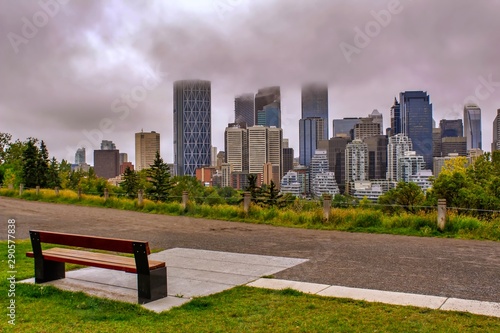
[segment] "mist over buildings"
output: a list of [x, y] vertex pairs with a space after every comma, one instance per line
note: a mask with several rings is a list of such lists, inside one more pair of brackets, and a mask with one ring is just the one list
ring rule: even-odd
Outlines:
[[[433, 103], [435, 120], [462, 118], [463, 106], [472, 97], [477, 99], [482, 110], [483, 149], [489, 150], [493, 120], [500, 105], [500, 49], [498, 42], [500, 2], [492, 0], [474, 2], [465, 0], [423, 1], [400, 0], [380, 1], [284, 0], [264, 1], [237, 0], [161, 1], [138, 2], [128, 1], [25, 0], [0, 2], [0, 132], [9, 132], [16, 138], [36, 137], [45, 140], [52, 156], [73, 160], [75, 151], [83, 141], [100, 143], [100, 138], [111, 140], [134, 161], [134, 132], [155, 130], [161, 134], [161, 153], [168, 162], [173, 161], [172, 124], [172, 82], [181, 79], [203, 79], [212, 81], [212, 144], [223, 150], [223, 128], [233, 120], [234, 96], [270, 85], [280, 85], [282, 93], [282, 128], [297, 156], [301, 84], [310, 81], [325, 81], [329, 83], [330, 129], [331, 119], [352, 116], [367, 116], [374, 108], [383, 113], [386, 128], [389, 122], [389, 110], [396, 95], [405, 90], [423, 90], [428, 92]], [[89, 149], [86, 157], [92, 161]]]

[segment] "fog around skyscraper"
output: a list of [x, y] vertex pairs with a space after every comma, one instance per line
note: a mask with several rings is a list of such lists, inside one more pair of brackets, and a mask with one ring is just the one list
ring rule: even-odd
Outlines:
[[500, 26], [498, 17], [500, 2], [492, 0], [477, 2], [467, 0], [419, 1], [401, 0], [395, 8], [389, 8], [388, 1], [358, 1], [354, 4], [330, 0], [222, 0], [156, 1], [138, 2], [119, 0], [104, 3], [100, 1], [0, 1], [0, 85], [0, 131], [10, 133], [16, 138], [36, 137], [45, 140], [51, 155], [73, 161], [76, 148], [86, 147], [89, 163], [93, 164], [91, 150], [99, 149], [102, 139], [119, 143], [119, 151], [129, 153], [129, 160], [134, 160], [134, 134], [142, 128], [154, 129], [161, 134], [161, 153], [166, 162], [173, 162], [173, 81], [199, 79], [211, 81], [212, 99], [212, 144], [220, 149], [224, 146], [224, 129], [234, 118], [234, 97], [245, 92], [256, 92], [263, 87], [281, 86], [281, 122], [284, 135], [298, 156], [298, 121], [301, 116], [301, 85], [308, 82], [327, 82], [329, 87], [329, 129], [332, 134], [331, 120], [347, 117], [365, 117], [375, 108], [384, 115], [384, 129], [390, 126], [390, 108], [401, 91], [423, 90], [431, 96], [434, 120], [462, 118], [464, 104], [477, 103], [482, 111], [482, 148], [488, 150], [492, 141], [492, 125], [500, 99], [500, 48], [494, 46]]

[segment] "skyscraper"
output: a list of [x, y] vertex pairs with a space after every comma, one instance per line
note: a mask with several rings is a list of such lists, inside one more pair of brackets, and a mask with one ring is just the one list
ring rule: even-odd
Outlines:
[[360, 118], [360, 122], [355, 125], [353, 129], [354, 133], [354, 139], [357, 139], [362, 140], [366, 138], [378, 135], [380, 135], [381, 131], [380, 123], [376, 122], [375, 122], [374, 118], [369, 117], [367, 118]]
[[500, 109], [497, 110], [497, 115], [493, 123], [493, 140], [491, 150], [492, 152], [496, 150], [500, 150]]
[[211, 165], [211, 85], [210, 81], [196, 80], [182, 80], [174, 82], [174, 110], [173, 114], [174, 126], [174, 167], [178, 176], [187, 175], [194, 176], [197, 168]]
[[380, 130], [379, 134], [383, 135], [384, 131], [383, 124], [383, 115], [376, 109], [374, 109], [371, 114], [368, 115], [369, 118], [373, 119], [373, 123], [379, 124]]
[[440, 122], [441, 136], [442, 138], [449, 137], [463, 137], [463, 123], [461, 119], [451, 120], [442, 119]]
[[346, 193], [353, 194], [355, 181], [361, 181], [368, 180], [368, 148], [367, 144], [360, 140], [353, 140], [351, 143], [347, 144], [345, 154], [345, 179]]
[[102, 140], [101, 145], [101, 150], [116, 150], [116, 146], [112, 141], [106, 140]]
[[328, 101], [328, 85], [325, 83], [310, 83], [302, 86], [301, 105], [302, 106], [301, 119], [311, 118], [318, 117], [323, 119], [325, 125], [323, 131], [323, 140], [327, 140], [329, 137], [329, 133], [328, 126], [329, 122]]
[[[258, 90], [257, 94], [255, 96], [255, 101], [254, 124], [258, 124], [258, 119], [259, 111], [264, 111], [264, 107], [275, 102], [277, 103], [277, 107], [279, 111], [279, 119], [281, 119], [281, 95], [279, 86], [274, 86], [270, 87], [263, 88]], [[281, 121], [280, 124], [281, 126]]]
[[246, 123], [247, 128], [255, 125], [255, 108], [254, 93], [245, 93], [235, 97], [235, 123]]
[[135, 169], [139, 171], [150, 168], [150, 167], [154, 162], [157, 152], [160, 152], [160, 134], [153, 131], [149, 133], [141, 131], [142, 132], [135, 133]]
[[119, 154], [119, 150], [113, 149], [102, 149], [100, 150], [94, 150], [94, 169], [95, 173], [98, 177], [107, 178], [105, 179], [113, 178], [119, 175], [120, 173]]
[[260, 125], [268, 127], [275, 126], [273, 127], [281, 128], [281, 117], [280, 102], [273, 102], [263, 107], [263, 110], [258, 111], [257, 120], [257, 125]]
[[412, 151], [412, 147], [413, 147], [411, 139], [410, 139], [402, 134], [398, 134], [389, 138], [389, 141], [387, 149], [387, 175], [385, 179], [396, 182], [401, 180], [398, 177], [398, 172], [399, 158], [403, 156], [406, 151]]
[[264, 165], [267, 161], [267, 128], [263, 126], [254, 126], [248, 128], [248, 135], [249, 157], [249, 173], [254, 174], [262, 174]]
[[467, 139], [467, 150], [476, 149], [482, 149], [482, 142], [481, 119], [481, 109], [477, 105], [473, 104], [466, 104], [464, 107], [464, 132]]
[[226, 162], [232, 166], [232, 172], [243, 172], [248, 171], [249, 166], [248, 159], [248, 138], [247, 129], [241, 127], [236, 124], [229, 124], [232, 126], [228, 126], [225, 131], [225, 152]]
[[394, 98], [394, 103], [390, 110], [391, 120], [391, 136], [394, 135], [401, 133], [401, 120], [400, 103], [396, 100], [398, 99]]
[[433, 149], [432, 131], [433, 127], [433, 113], [429, 95], [425, 92], [421, 91], [407, 91], [400, 94], [401, 131], [402, 133], [410, 138], [417, 155], [423, 156], [428, 167], [432, 169]]
[[344, 118], [342, 119], [333, 119], [333, 137], [341, 136], [346, 137], [350, 137], [352, 140], [354, 136], [353, 132], [355, 125], [360, 123], [361, 122], [361, 118]]
[[383, 135], [376, 135], [364, 139], [364, 141], [367, 145], [368, 149], [368, 160], [369, 166], [368, 175], [370, 180], [378, 180], [386, 178], [387, 168], [387, 152], [388, 140], [387, 136]]
[[75, 164], [79, 165], [80, 164], [86, 163], [86, 152], [85, 147], [81, 147], [83, 148], [78, 148], [75, 154]]
[[268, 128], [267, 153], [267, 162], [272, 163], [273, 180], [275, 184], [279, 186], [283, 173], [282, 169], [283, 163], [283, 151], [282, 147], [283, 139], [283, 131], [281, 128], [273, 127]]
[[299, 119], [299, 163], [305, 166], [309, 166], [311, 159], [315, 152], [317, 148], [319, 140], [322, 140], [323, 130], [325, 126], [323, 118], [318, 117], [314, 118]]

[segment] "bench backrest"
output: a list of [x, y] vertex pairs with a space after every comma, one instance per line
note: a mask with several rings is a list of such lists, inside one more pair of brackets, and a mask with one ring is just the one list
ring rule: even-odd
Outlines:
[[147, 256], [150, 254], [150, 250], [148, 242], [122, 239], [98, 237], [94, 236], [72, 234], [44, 231], [32, 230], [30, 232], [31, 237], [38, 235], [40, 243], [47, 243], [78, 247], [125, 253], [134, 253], [134, 244], [142, 244], [141, 248], [146, 251]]

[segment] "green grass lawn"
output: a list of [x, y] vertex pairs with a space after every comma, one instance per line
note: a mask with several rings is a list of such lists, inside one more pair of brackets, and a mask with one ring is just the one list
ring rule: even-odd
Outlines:
[[[397, 306], [335, 298], [329, 298], [305, 294], [292, 290], [275, 291], [246, 287], [239, 287], [210, 296], [196, 299], [182, 306], [160, 314], [148, 311], [138, 305], [111, 301], [87, 296], [85, 294], [62, 291], [55, 288], [36, 285], [16, 284], [16, 324], [14, 328], [7, 323], [6, 311], [7, 299], [2, 297], [3, 318], [0, 324], [0, 331], [25, 332], [286, 332], [500, 332], [500, 319], [463, 313], [452, 312]], [[33, 259], [25, 257], [24, 253], [31, 249], [29, 241], [17, 241], [16, 246], [16, 279], [21, 280], [33, 276]], [[3, 268], [0, 274], [2, 290], [7, 290], [7, 242], [3, 241], [0, 245], [1, 264]]]

